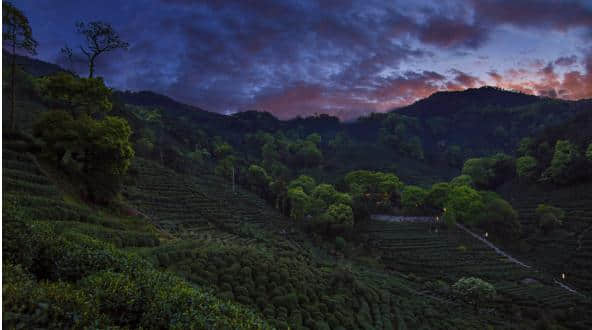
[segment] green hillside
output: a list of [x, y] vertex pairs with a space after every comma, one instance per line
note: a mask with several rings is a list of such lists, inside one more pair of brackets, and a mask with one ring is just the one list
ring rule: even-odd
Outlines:
[[[19, 59], [23, 69], [17, 71], [15, 126], [3, 112], [3, 325], [8, 328], [343, 329], [588, 329], [592, 327], [590, 257], [592, 238], [591, 179], [589, 149], [589, 101], [559, 101], [489, 88], [435, 94], [406, 108], [345, 123], [327, 115], [281, 121], [267, 113], [252, 111], [225, 116], [186, 105], [152, 92], [119, 92], [110, 90], [100, 78], [79, 78], [43, 62]], [[396, 222], [372, 220], [371, 215], [381, 213], [400, 216], [423, 216], [425, 220]], [[498, 245], [529, 266], [519, 265], [461, 227]], [[535, 165], [520, 166], [522, 157], [532, 157]]]

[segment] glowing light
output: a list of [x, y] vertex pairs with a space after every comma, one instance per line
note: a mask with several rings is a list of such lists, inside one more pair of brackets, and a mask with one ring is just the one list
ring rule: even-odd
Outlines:
[[563, 273], [561, 274], [562, 278], [563, 279], [567, 278], [566, 277], [565, 273]]
[[485, 235], [485, 237], [488, 237], [488, 232], [486, 232]]

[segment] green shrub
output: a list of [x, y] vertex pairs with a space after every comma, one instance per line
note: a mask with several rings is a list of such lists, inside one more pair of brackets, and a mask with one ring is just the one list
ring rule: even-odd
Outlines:
[[562, 225], [563, 221], [565, 217], [565, 212], [560, 208], [544, 204], [539, 204], [537, 207], [536, 212], [539, 218], [539, 226], [544, 232], [548, 232]]
[[3, 263], [3, 326], [10, 328], [51, 328], [58, 329], [92, 327], [105, 327], [107, 320], [99, 311], [91, 296], [85, 294], [69, 283], [59, 282], [44, 282], [36, 283], [31, 275], [26, 272], [19, 266]]

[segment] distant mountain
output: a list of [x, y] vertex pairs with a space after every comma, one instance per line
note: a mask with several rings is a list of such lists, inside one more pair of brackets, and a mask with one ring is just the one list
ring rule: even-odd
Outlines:
[[545, 99], [540, 97], [517, 92], [504, 90], [496, 87], [485, 86], [480, 88], [472, 88], [461, 91], [449, 91], [437, 92], [426, 98], [419, 100], [412, 104], [398, 109], [392, 110], [404, 114], [424, 117], [437, 116], [446, 116], [468, 108], [472, 108], [499, 107], [507, 108], [523, 106], [537, 102]]
[[[63, 71], [68, 71], [58, 65], [35, 59], [25, 56], [17, 55], [16, 58], [16, 64], [22, 68], [26, 72], [36, 77], [50, 75], [56, 72]], [[11, 57], [12, 55], [4, 51], [3, 50], [2, 59], [5, 66], [11, 63]]]
[[[167, 96], [150, 91], [115, 91], [116, 105], [113, 113], [126, 117], [139, 136], [147, 127], [145, 122], [136, 116], [143, 111], [135, 113], [123, 105], [131, 105], [142, 108], [154, 108], [160, 113], [162, 126], [149, 127], [154, 132], [162, 132], [162, 141], [173, 153], [183, 155], [195, 149], [196, 134], [205, 134], [211, 139], [218, 136], [242, 152], [245, 159], [255, 161], [260, 157], [259, 152], [246, 149], [248, 142], [246, 136], [259, 131], [282, 134], [294, 139], [303, 138], [312, 133], [317, 133], [321, 135], [327, 169], [316, 174], [320, 176], [339, 173], [351, 168], [360, 168], [395, 171], [409, 182], [417, 182], [429, 177], [445, 179], [456, 173], [465, 159], [500, 152], [513, 153], [519, 140], [528, 136], [535, 136], [546, 129], [568, 122], [583, 112], [592, 111], [592, 100], [571, 101], [539, 97], [492, 87], [482, 87], [463, 91], [439, 92], [412, 104], [386, 113], [375, 113], [351, 122], [341, 122], [338, 118], [324, 115], [282, 121], [267, 112], [247, 111], [230, 115], [223, 115], [179, 102]], [[20, 56], [18, 60], [26, 71], [37, 76], [52, 73], [63, 69], [56, 65]]]

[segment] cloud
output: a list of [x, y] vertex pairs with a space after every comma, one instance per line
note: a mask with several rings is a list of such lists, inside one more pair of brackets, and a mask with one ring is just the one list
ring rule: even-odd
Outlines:
[[472, 25], [456, 19], [450, 19], [443, 17], [433, 17], [426, 24], [422, 26], [419, 32], [419, 38], [422, 42], [442, 47], [448, 47], [465, 46], [469, 48], [477, 48], [487, 41], [489, 31], [485, 27]]
[[564, 0], [566, 1], [546, 0], [519, 0], [515, 1], [493, 0], [471, 0], [477, 19], [492, 25], [505, 24], [509, 24], [517, 27], [540, 28], [548, 28], [556, 30], [563, 31], [574, 28], [583, 28], [589, 30], [592, 28], [592, 7], [584, 1]]
[[570, 66], [576, 63], [577, 61], [577, 56], [575, 55], [570, 55], [572, 56], [567, 56], [561, 57], [555, 60], [554, 63], [555, 65], [562, 66]]
[[589, 51], [581, 62], [583, 70], [572, 70], [561, 73], [556, 72], [556, 65], [564, 66], [562, 58], [548, 64], [541, 68], [534, 71], [509, 69], [503, 75], [493, 71], [488, 73], [496, 86], [521, 91], [526, 93], [555, 98], [560, 98], [574, 100], [588, 98], [592, 97], [592, 52]]
[[[521, 1], [481, 0], [440, 2], [435, 0], [386, 2], [377, 0], [358, 1], [240, 0], [162, 0], [147, 7], [136, 1], [126, 2], [108, 0], [95, 4], [70, 1], [57, 4], [49, 0], [22, 0], [40, 43], [39, 55], [46, 60], [56, 60], [59, 48], [68, 42], [74, 49], [81, 39], [73, 33], [73, 20], [103, 19], [112, 24], [130, 44], [129, 51], [106, 54], [98, 59], [97, 71], [112, 87], [135, 90], [152, 90], [208, 110], [227, 113], [256, 108], [269, 111], [282, 118], [319, 113], [331, 113], [348, 119], [372, 111], [384, 111], [407, 104], [440, 90], [457, 90], [480, 86], [488, 83], [536, 94], [568, 98], [591, 97], [589, 57], [571, 49], [569, 56], [525, 54], [512, 68], [507, 65], [505, 49], [490, 51], [495, 46], [498, 29], [505, 25], [536, 32], [530, 36], [538, 37], [543, 31], [562, 31], [573, 40], [582, 40], [579, 31], [590, 31], [590, 7], [582, 1], [525, 0]], [[74, 69], [86, 76], [87, 69], [84, 60], [77, 57]], [[484, 65], [497, 70], [482, 71]]]

